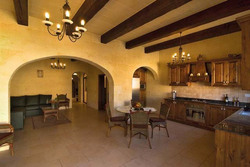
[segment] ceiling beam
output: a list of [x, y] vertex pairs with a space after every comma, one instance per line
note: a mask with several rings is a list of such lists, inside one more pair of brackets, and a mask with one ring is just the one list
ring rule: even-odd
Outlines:
[[18, 24], [28, 26], [28, 0], [13, 0], [15, 9], [16, 16], [17, 22]]
[[[232, 21], [234, 22], [231, 22], [214, 27], [197, 32], [181, 37], [181, 41], [182, 45], [199, 41], [211, 38], [228, 34], [240, 31], [242, 30], [240, 28], [236, 21]], [[180, 38], [176, 38], [174, 39], [157, 44], [151, 46], [145, 47], [145, 53], [149, 53], [178, 46], [180, 45]]]
[[79, 25], [80, 27], [80, 21], [83, 19], [85, 22], [85, 24], [93, 18], [98, 12], [98, 11], [102, 9], [109, 0], [85, 0], [84, 2], [76, 13], [72, 19], [73, 23], [73, 25], [71, 27], [71, 31], [74, 31], [75, 26]]
[[202, 11], [185, 18], [156, 30], [139, 37], [134, 39], [127, 42], [126, 43], [126, 48], [129, 49], [160, 39], [180, 32], [208, 23], [225, 17], [245, 11], [250, 9], [250, 0], [229, 0], [227, 1], [219, 4]]
[[101, 36], [101, 42], [106, 44], [107, 43], [131, 31], [155, 19], [156, 18], [161, 16], [191, 1], [192, 0], [156, 0], [156, 1], [152, 3], [132, 16], [127, 19], [115, 27], [105, 33]]

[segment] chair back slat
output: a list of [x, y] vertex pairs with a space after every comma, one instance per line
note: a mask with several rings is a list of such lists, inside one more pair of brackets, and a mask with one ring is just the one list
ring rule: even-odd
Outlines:
[[132, 129], [134, 126], [139, 127], [146, 127], [142, 125], [148, 125], [149, 117], [149, 113], [151, 112], [146, 112], [142, 110], [137, 110], [139, 111], [131, 112], [130, 113], [130, 114]]
[[167, 105], [166, 103], [161, 103], [160, 113], [159, 117], [166, 120], [168, 117], [170, 111], [171, 105]]
[[108, 120], [109, 122], [111, 117], [110, 107], [108, 103], [106, 105], [105, 103], [105, 108]]
[[58, 95], [57, 93], [57, 98], [58, 102], [60, 100], [66, 100], [67, 96], [67, 94], [60, 94]]

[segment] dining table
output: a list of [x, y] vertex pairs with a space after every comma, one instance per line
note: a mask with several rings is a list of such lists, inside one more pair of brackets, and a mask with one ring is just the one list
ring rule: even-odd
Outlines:
[[[117, 111], [122, 113], [129, 114], [131, 109], [133, 112], [135, 109], [133, 107], [129, 106], [120, 106], [116, 108]], [[158, 111], [153, 107], [143, 107], [143, 110], [149, 112], [149, 111], [152, 112], [152, 113]]]

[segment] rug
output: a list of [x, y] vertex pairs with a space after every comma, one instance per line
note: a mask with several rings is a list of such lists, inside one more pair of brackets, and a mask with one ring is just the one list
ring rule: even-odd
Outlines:
[[58, 121], [55, 116], [50, 116], [46, 118], [45, 122], [44, 123], [44, 119], [43, 115], [35, 116], [32, 117], [33, 127], [35, 129], [39, 129], [41, 128], [54, 126], [62, 124], [70, 123], [72, 122], [61, 113], [59, 111], [58, 118], [59, 116]]

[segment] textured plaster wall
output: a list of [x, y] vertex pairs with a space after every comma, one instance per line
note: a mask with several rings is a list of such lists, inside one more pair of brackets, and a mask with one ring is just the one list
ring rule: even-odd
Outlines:
[[[192, 58], [190, 61], [196, 61], [198, 54], [202, 54], [206, 60], [221, 58], [227, 58], [228, 54], [241, 53], [242, 44], [241, 43], [241, 32], [231, 34], [213, 38], [185, 45], [183, 45], [183, 50], [190, 53]], [[214, 99], [221, 100], [224, 94], [228, 94], [231, 101], [234, 96], [239, 98], [239, 100], [245, 102], [250, 102], [250, 98], [245, 97], [245, 93], [250, 93], [250, 91], [244, 91], [240, 88], [234, 87], [212, 87], [207, 84], [199, 83], [191, 83], [191, 86], [173, 86], [172, 89], [177, 91], [177, 96], [186, 97], [200, 98], [209, 99]], [[171, 62], [171, 57], [174, 53], [178, 51], [178, 47], [174, 47], [166, 50], [160, 51], [160, 65], [161, 63], [160, 72], [161, 76], [165, 78], [164, 80], [169, 84], [170, 79], [168, 73], [167, 63]]]
[[[72, 103], [72, 74], [75, 72], [85, 72], [88, 76], [87, 82], [88, 90], [88, 98], [89, 100], [87, 105], [93, 108], [98, 109], [98, 92], [96, 91], [98, 86], [98, 78], [97, 80], [98, 75], [103, 73], [98, 69], [89, 64], [80, 61], [72, 62], [68, 59], [60, 59], [60, 61], [67, 64], [67, 68], [64, 70], [56, 70], [50, 68], [50, 64], [53, 60], [48, 59], [44, 60], [40, 60], [26, 65], [19, 69], [14, 75], [11, 81], [10, 88], [10, 95], [13, 96], [31, 95], [40, 94], [52, 94], [52, 98], [56, 98], [56, 94], [66, 94]], [[43, 74], [44, 74], [43, 78], [37, 78], [37, 70], [43, 70]], [[70, 107], [73, 104], [71, 103]]]
[[152, 72], [148, 71], [146, 73], [146, 102], [147, 106], [150, 106], [155, 107], [159, 112], [161, 102], [163, 102], [163, 98], [167, 96], [171, 91], [171, 87], [166, 84], [159, 82], [159, 78], [155, 78]]
[[117, 40], [113, 41], [108, 44], [104, 44], [100, 43], [100, 36], [88, 32], [84, 34], [83, 38], [75, 43], [71, 42], [66, 38], [59, 42], [55, 37], [50, 36], [46, 30], [46, 27], [42, 24], [42, 20], [31, 17], [29, 17], [29, 27], [18, 25], [14, 14], [15, 13], [1, 9], [0, 14], [2, 17], [0, 24], [0, 79], [1, 83], [0, 92], [0, 122], [9, 122], [10, 118], [9, 89], [9, 82], [13, 73], [23, 65], [32, 61], [53, 56], [65, 56], [78, 59], [94, 65], [104, 72], [108, 77], [110, 89], [109, 94], [112, 113], [116, 115], [114, 107], [121, 105], [124, 105], [125, 102], [129, 102], [132, 96], [132, 76], [134, 71], [141, 66], [145, 66], [149, 67], [158, 73], [158, 69], [159, 53], [145, 54], [142, 46], [134, 49], [129, 50], [125, 49], [123, 42]]

